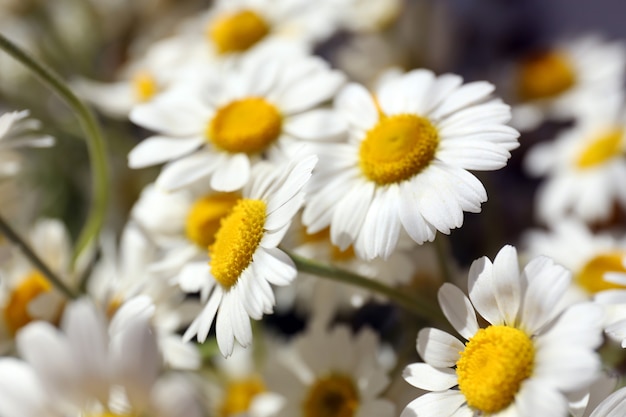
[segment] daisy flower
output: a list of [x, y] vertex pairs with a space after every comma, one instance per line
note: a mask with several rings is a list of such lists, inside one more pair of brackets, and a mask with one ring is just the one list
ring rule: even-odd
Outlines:
[[353, 335], [347, 326], [336, 326], [332, 330], [324, 331], [317, 329], [300, 336], [293, 343], [293, 354], [280, 356], [284, 359], [273, 366], [273, 374], [268, 375], [269, 386], [276, 392], [285, 396], [285, 404], [276, 417], [340, 417], [390, 417], [395, 415], [395, 407], [391, 402], [380, 397], [389, 383], [388, 366], [381, 361], [379, 341], [375, 333], [365, 328]]
[[188, 84], [161, 96], [147, 104], [136, 107], [131, 113], [130, 119], [138, 125], [157, 131], [158, 135], [148, 138], [135, 147], [129, 154], [129, 167], [138, 168], [169, 161], [156, 180], [156, 185], [167, 190], [178, 189], [200, 179], [207, 179], [214, 190], [228, 192], [240, 189], [248, 182], [252, 165], [263, 158], [284, 159], [293, 144], [305, 140], [332, 140], [342, 136], [345, 129], [344, 123], [329, 109], [318, 108], [321, 103], [332, 98], [345, 79], [341, 73], [331, 70], [323, 60], [312, 57], [284, 60], [255, 57], [238, 61], [235, 65], [227, 64], [216, 66], [213, 71], [206, 69], [202, 80], [189, 80]]
[[569, 214], [588, 222], [602, 221], [610, 217], [616, 202], [621, 208], [626, 208], [626, 183], [615, 179], [626, 176], [626, 116], [623, 94], [614, 92], [588, 103], [587, 107], [581, 112], [576, 125], [562, 133], [552, 142], [540, 144], [530, 150], [524, 162], [526, 170], [532, 175], [546, 177], [539, 189], [536, 199], [536, 211], [539, 218], [547, 223]]
[[40, 122], [36, 120], [28, 118], [29, 114], [29, 110], [23, 110], [5, 113], [0, 116], [0, 177], [5, 176], [13, 175], [19, 170], [20, 162], [18, 156], [14, 153], [14, 149], [22, 147], [48, 147], [54, 145], [54, 139], [38, 132], [40, 126]]
[[[2, 316], [0, 323], [0, 350], [5, 350], [11, 345], [13, 338], [20, 329], [34, 319], [45, 320], [51, 322], [58, 321], [65, 302], [65, 296], [58, 291], [21, 253], [15, 253], [1, 268], [2, 277], [0, 289], [0, 309]], [[51, 219], [38, 220], [32, 229], [28, 239], [30, 246], [42, 261], [69, 286], [73, 287], [73, 276], [70, 272], [71, 249], [69, 235], [65, 227], [60, 221]]]
[[142, 316], [130, 317], [127, 329], [113, 337], [109, 336], [106, 322], [95, 306], [88, 299], [81, 299], [69, 304], [65, 311], [60, 330], [44, 322], [33, 323], [24, 328], [18, 336], [18, 351], [25, 362], [7, 358], [0, 360], [0, 417], [18, 416], [27, 417], [84, 415], [104, 416], [151, 415], [162, 417], [185, 415], [197, 417], [202, 415], [198, 401], [194, 398], [190, 383], [181, 377], [175, 378], [160, 377], [161, 359], [154, 335], [147, 321]]
[[200, 342], [205, 341], [215, 317], [218, 345], [223, 355], [228, 357], [232, 352], [235, 338], [243, 347], [252, 343], [251, 318], [258, 320], [265, 314], [272, 313], [275, 302], [274, 294], [270, 284], [281, 286], [289, 284], [296, 276], [297, 271], [292, 261], [284, 252], [277, 248], [304, 200], [303, 188], [307, 182], [317, 161], [316, 156], [298, 156], [291, 163], [278, 169], [269, 164], [259, 164], [253, 171], [253, 181], [244, 188], [243, 196], [223, 220], [216, 234], [214, 243], [208, 248], [209, 264], [205, 261], [191, 262], [185, 266], [177, 278], [183, 291], [200, 293], [201, 301], [207, 304], [184, 334], [184, 339], [189, 340], [195, 335]]
[[510, 156], [510, 151], [518, 146], [518, 132], [505, 125], [510, 116], [509, 106], [489, 96], [495, 87], [486, 82], [475, 82], [464, 85], [460, 76], [449, 74], [436, 77], [431, 71], [420, 69], [383, 80], [373, 96], [361, 85], [350, 84], [336, 98], [336, 108], [350, 124], [351, 134], [348, 143], [326, 144], [319, 149], [320, 161], [310, 187], [310, 197], [303, 214], [303, 221], [311, 234], [330, 226], [332, 242], [343, 250], [352, 244], [361, 258], [388, 257], [394, 250], [402, 229], [417, 243], [433, 240], [437, 230], [446, 234], [463, 223], [463, 211], [479, 212], [481, 203], [488, 199], [484, 187], [468, 170], [492, 170], [502, 168]]
[[[578, 304], [564, 311], [555, 307], [569, 284], [570, 273], [545, 257], [534, 258], [520, 273], [516, 249], [506, 245], [500, 251], [492, 264], [486, 256], [473, 262], [469, 274], [469, 299], [454, 285], [446, 283], [439, 290], [439, 302], [446, 317], [466, 342], [438, 329], [426, 328], [418, 332], [417, 349], [425, 363], [414, 363], [405, 368], [403, 376], [411, 385], [430, 391], [409, 403], [400, 417], [459, 416], [566, 416], [568, 404], [567, 395], [587, 388], [595, 379], [600, 366], [600, 359], [594, 350], [601, 342], [602, 308], [590, 303]], [[479, 313], [486, 322], [486, 327], [480, 328], [475, 312]]]
[[160, 350], [167, 365], [179, 369], [197, 369], [200, 365], [200, 357], [195, 345], [184, 343], [178, 333], [182, 328], [186, 328], [200, 310], [200, 304], [193, 300], [185, 300], [185, 295], [165, 277], [159, 276], [150, 270], [150, 266], [156, 259], [157, 249], [134, 224], [130, 223], [123, 229], [118, 251], [112, 237], [103, 240], [100, 260], [95, 266], [87, 285], [87, 291], [111, 320], [111, 331], [120, 331], [128, 321], [126, 317], [142, 314], [149, 320], [156, 334]]
[[530, 54], [521, 61], [516, 72], [516, 94], [520, 103], [513, 107], [513, 125], [520, 129], [529, 130], [539, 125], [545, 118], [563, 120], [576, 116], [578, 108], [590, 100], [622, 89], [626, 62], [624, 45], [617, 42], [608, 42], [596, 35], [588, 35], [565, 40], [550, 48]]

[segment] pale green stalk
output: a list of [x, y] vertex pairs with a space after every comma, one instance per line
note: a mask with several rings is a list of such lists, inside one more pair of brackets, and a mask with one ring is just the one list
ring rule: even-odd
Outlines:
[[109, 178], [105, 144], [98, 122], [90, 110], [70, 89], [56, 72], [37, 61], [0, 33], [0, 48], [24, 65], [52, 90], [65, 101], [74, 112], [80, 123], [86, 135], [87, 144], [92, 172], [92, 201], [88, 215], [74, 247], [73, 261], [74, 263], [81, 253], [99, 234], [105, 218], [109, 193]]

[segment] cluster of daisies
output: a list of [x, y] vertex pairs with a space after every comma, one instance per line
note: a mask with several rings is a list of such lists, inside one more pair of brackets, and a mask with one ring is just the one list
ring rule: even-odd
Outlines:
[[[53, 147], [55, 140], [27, 111], [8, 111], [0, 119], [0, 277], [0, 417], [236, 417], [372, 417], [571, 416], [616, 417], [626, 415], [626, 393], [619, 372], [626, 345], [626, 236], [620, 225], [626, 211], [626, 129], [623, 83], [626, 47], [591, 36], [567, 41], [520, 59], [501, 93], [513, 107], [500, 100], [492, 83], [422, 68], [386, 70], [365, 86], [317, 54], [319, 45], [350, 33], [356, 36], [381, 32], [408, 7], [399, 1], [355, 0], [217, 0], [156, 39], [138, 37], [114, 83], [72, 78], [70, 87], [116, 126], [133, 124], [135, 139], [124, 156], [134, 173], [157, 167], [119, 227], [105, 227], [85, 250], [76, 252], [66, 225], [57, 219], [31, 217], [19, 178], [28, 161], [46, 150], [15, 149]], [[525, 136], [546, 121], [564, 124], [558, 135], [526, 149], [523, 165], [529, 175], [541, 177], [535, 211], [538, 227], [527, 230], [513, 246], [500, 244], [496, 256], [476, 259], [466, 271], [455, 263], [442, 237], [463, 226], [465, 213], [480, 213], [488, 192], [474, 172], [501, 170]], [[348, 325], [355, 313], [382, 306], [395, 331]], [[305, 317], [300, 333], [288, 336], [262, 320], [276, 313]], [[104, 19], [128, 4], [93, 0], [94, 13]], [[415, 307], [399, 314], [396, 302]], [[147, 15], [165, 17], [136, 2]], [[6, 10], [22, 9], [10, 1]]]

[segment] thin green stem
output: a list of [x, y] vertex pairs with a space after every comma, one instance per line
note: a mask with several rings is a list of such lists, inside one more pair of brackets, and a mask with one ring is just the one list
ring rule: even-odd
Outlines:
[[452, 282], [452, 272], [450, 267], [450, 263], [449, 250], [445, 237], [440, 233], [438, 233], [435, 239], [434, 244], [438, 262], [439, 268], [445, 282]]
[[92, 173], [92, 200], [90, 209], [86, 220], [75, 244], [73, 255], [74, 263], [82, 252], [98, 235], [104, 222], [109, 194], [109, 178], [105, 144], [98, 122], [91, 111], [70, 89], [57, 73], [50, 68], [38, 62], [7, 38], [0, 34], [0, 48], [21, 63], [37, 76], [45, 84], [65, 101], [74, 112], [79, 120], [86, 137]]
[[299, 271], [312, 274], [339, 282], [358, 286], [385, 296], [405, 309], [422, 318], [438, 322], [446, 322], [439, 308], [429, 300], [417, 294], [409, 295], [397, 290], [382, 283], [341, 269], [336, 267], [305, 258], [295, 254], [287, 252], [288, 256], [290, 256]]
[[7, 239], [17, 246], [28, 259], [48, 280], [52, 284], [60, 291], [70, 299], [74, 299], [78, 296], [60, 280], [50, 269], [36, 254], [30, 247], [9, 225], [1, 215], [0, 217], [0, 232], [7, 237]]

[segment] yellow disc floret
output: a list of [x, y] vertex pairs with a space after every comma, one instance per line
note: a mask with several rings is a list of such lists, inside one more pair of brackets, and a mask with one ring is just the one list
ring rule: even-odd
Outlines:
[[347, 376], [339, 374], [330, 374], [330, 375], [317, 379], [310, 388], [302, 404], [303, 410], [302, 417], [352, 417], [356, 414], [359, 404], [359, 395], [353, 379]]
[[247, 50], [265, 37], [270, 32], [270, 28], [266, 21], [257, 13], [250, 10], [244, 10], [231, 14], [229, 14], [217, 19], [209, 28], [207, 32], [209, 37], [215, 45], [218, 52], [223, 54], [225, 53], [242, 52]]
[[215, 193], [203, 197], [194, 202], [187, 215], [185, 230], [188, 239], [203, 248], [208, 248], [215, 240], [215, 235], [220, 227], [221, 219], [228, 215], [240, 197], [237, 193]]
[[606, 281], [604, 277], [605, 274], [611, 272], [625, 274], [626, 270], [624, 266], [625, 253], [617, 252], [612, 252], [608, 253], [600, 254], [589, 260], [575, 277], [576, 283], [588, 292], [592, 294], [602, 291], [612, 289], [624, 289], [624, 286]]
[[253, 256], [264, 234], [264, 227], [266, 216], [266, 206], [265, 201], [249, 199], [241, 199], [236, 204], [229, 215], [222, 219], [221, 226], [215, 236], [215, 242], [209, 249], [211, 273], [220, 284], [227, 289], [234, 285], [243, 271], [250, 265]]
[[578, 167], [583, 169], [595, 167], [604, 163], [622, 154], [622, 142], [624, 135], [624, 131], [621, 129], [610, 129], [599, 135], [591, 141], [583, 150], [580, 154], [576, 162]]
[[224, 400], [219, 408], [219, 416], [226, 417], [240, 415], [248, 410], [254, 397], [266, 391], [266, 388], [262, 380], [258, 377], [251, 377], [245, 379], [237, 380], [229, 382], [226, 387]]
[[4, 315], [5, 321], [10, 332], [14, 334], [21, 328], [33, 320], [28, 311], [28, 306], [31, 301], [41, 294], [49, 291], [52, 289], [51, 285], [39, 271], [33, 271], [14, 288], [4, 309]]
[[139, 102], [145, 102], [151, 99], [158, 91], [158, 84], [154, 76], [149, 72], [144, 70], [139, 72], [135, 73], [132, 79], [132, 85], [135, 96]]
[[526, 58], [522, 63], [519, 71], [518, 88], [518, 93], [521, 99], [526, 100], [533, 100], [551, 98], [557, 96], [571, 88], [575, 84], [576, 80], [574, 69], [568, 58], [563, 54], [556, 52], [544, 52], [534, 54]]
[[402, 114], [394, 116], [381, 118], [377, 125], [368, 131], [360, 146], [359, 157], [360, 168], [367, 178], [381, 186], [406, 180], [418, 174], [429, 165], [434, 158], [439, 142], [439, 138], [437, 130], [428, 119], [413, 114]]
[[231, 102], [219, 109], [209, 124], [207, 131], [207, 137], [213, 144], [219, 148], [232, 153], [257, 153], [263, 151], [280, 136], [282, 125], [282, 116], [276, 107], [262, 98], [251, 97]]
[[533, 369], [535, 352], [532, 340], [521, 330], [511, 327], [500, 325], [495, 325], [480, 330], [469, 340], [456, 364], [456, 369], [460, 391], [464, 394], [469, 406], [485, 413], [495, 413], [509, 406], [513, 401], [523, 381], [531, 375]]

